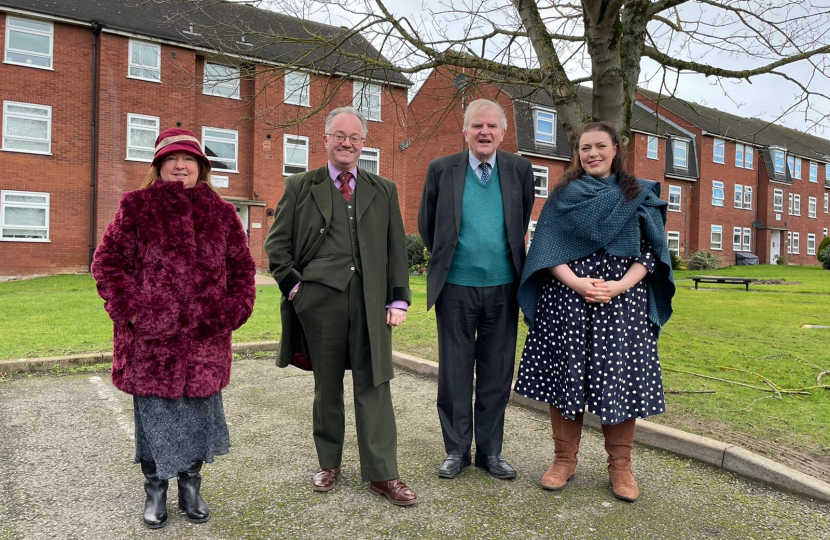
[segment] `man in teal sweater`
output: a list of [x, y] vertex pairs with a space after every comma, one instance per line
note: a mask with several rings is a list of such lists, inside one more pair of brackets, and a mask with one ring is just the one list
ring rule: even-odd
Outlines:
[[[497, 478], [516, 478], [516, 472], [502, 457], [504, 417], [510, 391], [514, 364], [519, 310], [516, 298], [517, 287], [525, 259], [524, 237], [530, 220], [534, 197], [534, 184], [531, 163], [525, 158], [498, 150], [508, 124], [501, 106], [496, 102], [480, 99], [469, 104], [464, 115], [464, 134], [469, 150], [435, 160], [429, 165], [419, 212], [419, 231], [430, 254], [427, 283], [427, 309], [435, 306], [438, 331], [439, 356], [438, 409], [447, 456], [437, 472], [440, 478], [456, 478], [471, 461], [471, 447], [474, 431], [476, 446], [475, 464]], [[476, 374], [475, 417], [472, 404], [474, 370]]]

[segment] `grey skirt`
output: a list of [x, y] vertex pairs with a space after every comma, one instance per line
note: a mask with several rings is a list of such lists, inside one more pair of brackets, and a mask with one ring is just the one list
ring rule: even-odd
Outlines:
[[135, 463], [142, 461], [154, 461], [159, 478], [173, 478], [180, 472], [187, 470], [193, 461], [213, 462], [214, 456], [228, 453], [230, 445], [228, 428], [226, 423], [221, 392], [207, 398], [192, 398], [170, 399], [154, 397], [134, 397], [135, 442], [136, 446]]

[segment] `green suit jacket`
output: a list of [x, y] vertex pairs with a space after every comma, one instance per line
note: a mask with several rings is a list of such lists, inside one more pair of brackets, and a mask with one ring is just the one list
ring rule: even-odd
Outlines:
[[[364, 297], [370, 341], [373, 382], [377, 386], [393, 378], [391, 335], [391, 327], [386, 324], [386, 306], [393, 301], [402, 300], [412, 304], [408, 278], [408, 263], [403, 225], [396, 185], [391, 181], [359, 169], [355, 188], [357, 231], [363, 274]], [[325, 238], [332, 215], [332, 191], [327, 166], [286, 178], [284, 193], [276, 208], [275, 219], [265, 243], [265, 250], [269, 258], [269, 269], [283, 294], [280, 308], [282, 324], [282, 333], [277, 364], [281, 368], [288, 366], [294, 354], [309, 355], [300, 322], [287, 296], [294, 286], [302, 280], [303, 269], [314, 256]]]

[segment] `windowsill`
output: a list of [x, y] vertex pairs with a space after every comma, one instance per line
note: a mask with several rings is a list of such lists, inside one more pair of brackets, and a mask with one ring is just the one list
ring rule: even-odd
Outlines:
[[543, 195], [535, 194], [535, 198], [539, 198], [546, 199], [548, 198], [548, 195]]
[[726, 163], [723, 161], [719, 162], [714, 160], [713, 159], [713, 164], [718, 164], [723, 165]]
[[141, 81], [150, 82], [161, 84], [162, 81], [159, 79], [151, 79], [133, 76], [128, 74], [127, 77], [128, 78]]
[[715, 202], [712, 202], [712, 206], [715, 207], [724, 207], [724, 204], [722, 203], [719, 204]]
[[290, 105], [307, 108], [310, 108], [310, 103], [306, 104], [300, 103], [294, 103], [286, 101], [284, 101], [283, 104], [286, 105]]
[[18, 153], [34, 155], [50, 156], [54, 156], [54, 154], [50, 152], [41, 152], [12, 149], [0, 148], [0, 151], [14, 153]]
[[295, 173], [288, 173], [284, 172], [283, 171], [282, 176], [287, 177], [293, 176], [297, 174], [302, 174], [306, 172], [308, 172], [308, 170], [304, 171]]
[[126, 156], [125, 161], [138, 162], [148, 163], [152, 163], [153, 159], [149, 160], [141, 159], [127, 157]]
[[653, 157], [647, 156], [647, 159], [658, 161], [659, 161], [659, 157]]
[[40, 66], [29, 64], [15, 62], [4, 60], [3, 63], [9, 65], [38, 69], [48, 71], [54, 71], [56, 70], [52, 67]]
[[554, 148], [556, 147], [556, 142], [537, 140], [539, 139], [534, 139], [535, 144], [537, 144]]
[[51, 239], [40, 239], [18, 238], [0, 238], [0, 241], [9, 242], [21, 242], [42, 243], [51, 243]]
[[710, 250], [715, 251], [723, 251], [723, 249], [722, 248], [718, 248], [710, 247]]
[[669, 208], [668, 211], [671, 212], [679, 213], [682, 212], [682, 209], [673, 209]]
[[232, 170], [217, 169], [211, 168], [210, 174], [219, 175], [228, 174], [239, 174], [240, 170], [236, 170], [230, 171]]
[[208, 92], [203, 91], [203, 95], [208, 96], [222, 98], [228, 99], [241, 100], [241, 96], [229, 96], [222, 94], [216, 94]]

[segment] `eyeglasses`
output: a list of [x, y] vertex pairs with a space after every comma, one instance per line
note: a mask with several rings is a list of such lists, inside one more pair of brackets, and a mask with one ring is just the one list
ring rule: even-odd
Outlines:
[[328, 133], [325, 135], [331, 136], [338, 143], [342, 143], [348, 138], [351, 143], [355, 145], [362, 143], [366, 138], [356, 135], [352, 135], [347, 137], [344, 132], [337, 132], [335, 133]]

